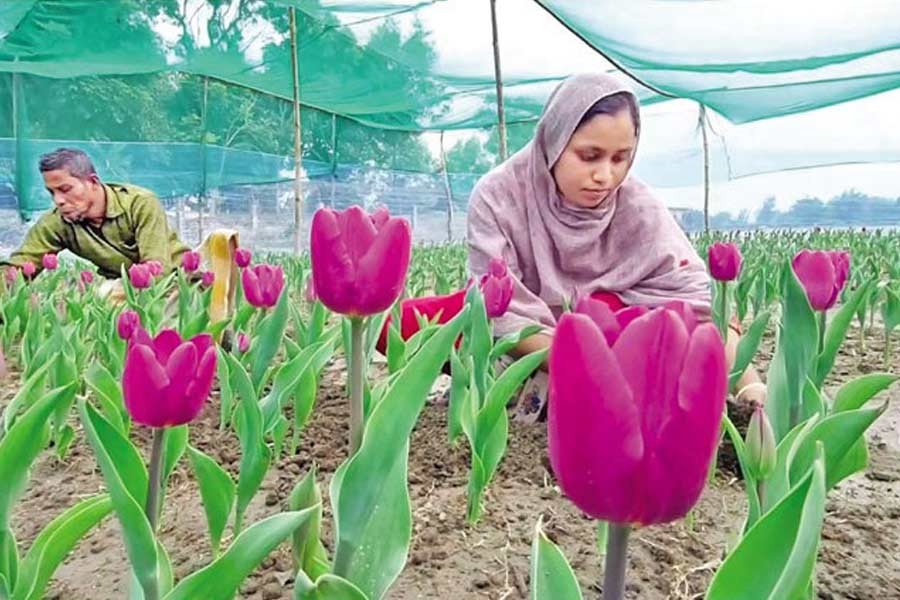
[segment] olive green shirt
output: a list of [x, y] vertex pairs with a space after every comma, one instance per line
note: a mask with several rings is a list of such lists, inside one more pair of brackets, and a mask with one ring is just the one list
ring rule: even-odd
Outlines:
[[122, 265], [127, 269], [133, 264], [153, 260], [161, 262], [165, 273], [171, 272], [179, 263], [181, 255], [189, 249], [178, 238], [176, 232], [169, 227], [163, 206], [152, 191], [129, 184], [107, 183], [103, 185], [106, 195], [106, 213], [104, 221], [99, 227], [86, 222], [70, 223], [63, 219], [56, 208], [45, 213], [29, 230], [20, 248], [1, 264], [19, 266], [31, 261], [40, 272], [42, 255], [49, 253], [56, 253], [66, 249], [96, 265], [104, 277], [119, 278]]

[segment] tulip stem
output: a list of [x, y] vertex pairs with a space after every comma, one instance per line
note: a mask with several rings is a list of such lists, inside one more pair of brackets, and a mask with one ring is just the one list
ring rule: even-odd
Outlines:
[[350, 454], [355, 454], [362, 442], [364, 423], [363, 388], [364, 382], [363, 353], [365, 322], [362, 318], [355, 317], [350, 319], [351, 327], [350, 386]]
[[149, 472], [148, 488], [146, 504], [146, 512], [152, 531], [156, 533], [159, 515], [159, 505], [161, 494], [162, 467], [164, 446], [165, 432], [165, 428], [153, 428], [153, 436]]
[[630, 526], [626, 524], [609, 523], [606, 558], [605, 563], [602, 600], [623, 600], [625, 588], [625, 575], [627, 564], [627, 548], [630, 531]]
[[818, 356], [821, 356], [824, 350], [825, 341], [825, 337], [827, 322], [827, 311], [820, 311], [819, 316], [819, 332], [818, 341]]
[[727, 340], [728, 336], [728, 330], [729, 318], [728, 311], [729, 307], [728, 300], [728, 284], [723, 281], [718, 281], [718, 293], [720, 320], [718, 326], [723, 340]]

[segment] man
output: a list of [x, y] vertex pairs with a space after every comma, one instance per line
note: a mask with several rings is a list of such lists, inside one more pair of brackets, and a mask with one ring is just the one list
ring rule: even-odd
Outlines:
[[18, 267], [30, 262], [40, 271], [42, 267], [42, 256], [66, 249], [96, 265], [101, 275], [108, 278], [120, 278], [122, 265], [127, 270], [132, 264], [154, 260], [163, 264], [163, 273], [169, 273], [180, 264], [181, 255], [188, 250], [168, 224], [163, 206], [153, 192], [133, 185], [101, 182], [90, 158], [80, 149], [60, 148], [41, 157], [39, 166], [46, 188], [52, 197], [55, 207], [43, 215], [29, 230], [20, 248], [0, 264]]

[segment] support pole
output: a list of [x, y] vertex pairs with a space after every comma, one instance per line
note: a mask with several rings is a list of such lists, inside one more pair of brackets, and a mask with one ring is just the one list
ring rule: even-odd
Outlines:
[[507, 136], [503, 95], [503, 87], [499, 45], [498, 30], [496, 11], [496, 0], [490, 0], [492, 27], [493, 52], [495, 76], [497, 102], [499, 149], [501, 162], [506, 160], [508, 155], [507, 146]]
[[707, 234], [710, 229], [709, 208], [710, 186], [709, 176], [710, 166], [710, 160], [707, 129], [707, 118], [705, 105], [700, 104], [699, 119], [698, 125], [702, 134], [704, 162], [704, 230]]
[[453, 239], [453, 220], [454, 212], [453, 205], [452, 188], [447, 168], [447, 164], [444, 146], [444, 131], [440, 132], [440, 162], [447, 201], [447, 242], [450, 243]]
[[300, 91], [296, 15], [295, 8], [289, 7], [291, 44], [291, 53], [293, 88], [294, 155], [295, 168], [294, 181], [294, 197], [295, 201], [294, 222], [294, 246], [295, 254], [301, 254], [303, 247], [302, 230], [303, 212], [303, 199], [301, 183], [302, 163], [302, 129], [300, 113]]

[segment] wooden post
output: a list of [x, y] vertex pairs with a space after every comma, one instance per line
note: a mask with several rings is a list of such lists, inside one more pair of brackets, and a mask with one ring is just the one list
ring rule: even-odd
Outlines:
[[496, 11], [496, 0], [490, 0], [492, 27], [493, 51], [495, 78], [497, 102], [499, 149], [501, 162], [506, 160], [508, 155], [507, 146], [507, 137], [503, 96], [502, 72], [501, 68], [497, 20]]
[[204, 238], [203, 215], [203, 210], [207, 195], [207, 154], [206, 147], [207, 127], [208, 93], [209, 81], [208, 77], [203, 77], [203, 95], [201, 111], [201, 189], [198, 198], [198, 244], [202, 243]]
[[447, 200], [447, 240], [449, 244], [453, 239], [453, 206], [452, 189], [447, 167], [446, 157], [444, 147], [444, 131], [440, 132], [440, 163]]
[[184, 229], [185, 225], [184, 218], [184, 196], [179, 196], [176, 200], [175, 212], [176, 214], [176, 230], [177, 230], [179, 239], [184, 240]]
[[330, 208], [335, 209], [336, 184], [337, 150], [337, 127], [336, 114], [332, 113], [332, 120], [331, 145], [331, 171], [330, 194]]
[[413, 238], [415, 238], [415, 234], [417, 229], [418, 215], [418, 206], [414, 203], [412, 207], [411, 224], [413, 234]]
[[709, 203], [710, 190], [709, 173], [710, 168], [709, 157], [709, 150], [707, 132], [707, 119], [705, 105], [700, 104], [699, 119], [699, 125], [702, 134], [704, 161], [704, 230], [707, 234], [710, 228]]
[[293, 112], [294, 134], [294, 159], [295, 163], [294, 184], [294, 250], [297, 255], [301, 254], [303, 247], [302, 229], [303, 213], [303, 202], [301, 182], [302, 164], [302, 131], [300, 111], [300, 92], [298, 51], [296, 17], [295, 10], [292, 6], [289, 10], [290, 22], [292, 75], [293, 83]]

